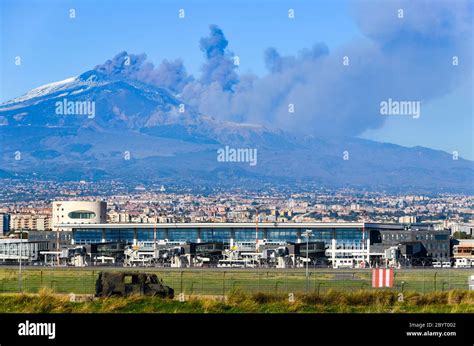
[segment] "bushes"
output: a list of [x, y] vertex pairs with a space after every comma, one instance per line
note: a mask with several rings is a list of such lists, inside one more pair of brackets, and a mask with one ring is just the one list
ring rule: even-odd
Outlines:
[[260, 304], [265, 304], [279, 302], [288, 301], [288, 299], [286, 295], [276, 294], [272, 294], [264, 293], [258, 292], [260, 293], [256, 293], [252, 294], [251, 298], [255, 303]]
[[452, 291], [438, 292], [433, 292], [425, 294], [420, 294], [412, 292], [406, 296], [406, 300], [410, 303], [418, 306], [425, 305], [437, 305], [435, 304], [444, 305], [448, 304], [451, 305], [461, 304], [474, 305], [474, 292], [470, 291], [460, 290], [450, 290]]
[[[403, 307], [407, 308], [411, 307], [461, 305], [464, 304], [469, 311], [474, 311], [474, 292], [462, 290], [454, 290], [443, 292], [434, 292], [423, 294], [415, 292], [405, 292], [403, 296], [403, 301], [398, 301], [400, 292], [387, 290], [360, 290], [351, 292], [334, 290], [330, 290], [323, 294], [310, 293], [296, 296], [296, 303], [301, 304], [304, 309], [317, 306], [336, 307], [341, 311], [345, 311], [351, 307], [362, 308], [366, 307], [375, 309], [395, 307]], [[251, 300], [261, 305], [273, 303], [278, 303], [290, 305], [287, 296], [261, 293], [257, 293], [250, 296]]]
[[295, 302], [290, 302], [287, 294], [272, 294], [262, 293], [246, 294], [240, 291], [235, 291], [230, 294], [225, 301], [195, 296], [187, 302], [182, 301], [140, 296], [103, 298], [91, 301], [75, 302], [70, 302], [67, 296], [54, 294], [49, 290], [43, 290], [38, 294], [8, 294], [0, 295], [0, 312], [37, 313], [95, 313], [99, 312], [112, 313], [120, 312], [127, 313], [295, 313], [302, 312], [319, 313], [323, 312], [340, 313], [353, 312], [357, 313], [400, 312], [457, 312], [474, 312], [474, 292], [459, 290], [422, 294], [414, 292], [404, 292], [404, 302], [397, 301], [399, 292], [387, 290], [361, 290], [352, 292], [331, 290], [323, 294], [314, 293], [295, 296]]
[[474, 306], [474, 291], [453, 290], [448, 292], [448, 304], [461, 304], [459, 303], [473, 304]]
[[312, 305], [317, 304], [330, 305], [353, 306], [382, 305], [380, 306], [393, 305], [397, 300], [397, 292], [383, 290], [381, 291], [376, 291], [360, 290], [353, 292], [338, 291], [334, 290], [330, 290], [325, 294], [319, 295], [314, 293], [301, 296], [301, 298], [304, 303]]

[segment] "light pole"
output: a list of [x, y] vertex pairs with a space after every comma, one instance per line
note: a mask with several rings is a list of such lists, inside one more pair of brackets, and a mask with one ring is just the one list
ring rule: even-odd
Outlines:
[[309, 238], [312, 234], [312, 231], [310, 230], [306, 230], [303, 234], [304, 237], [306, 237], [306, 291], [308, 287], [308, 280], [309, 274], [308, 270], [309, 258]]
[[22, 251], [23, 233], [23, 228], [21, 228], [20, 232], [20, 236], [19, 253], [19, 290], [21, 293], [22, 289]]
[[256, 235], [255, 233], [256, 239], [256, 253], [260, 252], [259, 251], [258, 240], [258, 235], [259, 217], [259, 212], [260, 206], [256, 206], [255, 210], [256, 212]]

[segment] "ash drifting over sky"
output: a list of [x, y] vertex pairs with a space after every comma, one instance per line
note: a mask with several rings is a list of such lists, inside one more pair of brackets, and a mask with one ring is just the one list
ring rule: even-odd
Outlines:
[[[269, 73], [261, 77], [251, 74], [237, 74], [238, 69], [223, 30], [216, 25], [210, 25], [210, 34], [199, 41], [204, 60], [199, 78], [188, 74], [182, 60], [169, 61], [165, 60], [157, 66], [147, 60], [145, 54], [134, 55], [123, 52], [95, 68], [112, 76], [122, 76], [169, 89], [202, 113], [224, 120], [258, 123], [271, 127], [283, 128], [306, 134], [325, 136], [358, 136], [366, 130], [380, 127], [386, 119], [380, 112], [380, 102], [389, 99], [404, 101], [418, 101], [422, 104], [448, 93], [464, 84], [469, 84], [472, 71], [472, 36], [470, 32], [474, 5], [468, 1], [443, 2], [423, 1], [388, 1], [382, 7], [373, 0], [354, 4], [353, 14], [362, 35], [331, 52], [324, 42], [315, 42], [291, 56], [282, 56], [276, 47], [269, 47], [263, 51], [263, 58]], [[459, 64], [453, 66], [453, 57], [457, 57]], [[290, 103], [294, 108], [294, 113], [289, 112]], [[400, 18], [400, 8], [404, 12]], [[348, 64], [342, 64], [345, 58]]]

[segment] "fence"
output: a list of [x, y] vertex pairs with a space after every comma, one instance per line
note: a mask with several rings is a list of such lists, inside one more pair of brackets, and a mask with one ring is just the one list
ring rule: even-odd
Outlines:
[[[289, 269], [258, 270], [234, 269], [189, 269], [135, 268], [131, 270], [156, 274], [165, 284], [174, 288], [176, 293], [182, 293], [192, 295], [225, 295], [236, 290], [246, 293], [264, 292], [269, 293], [298, 293], [311, 292], [320, 293], [330, 290], [348, 290], [371, 289], [371, 270], [346, 270], [318, 269], [310, 270], [307, 277], [305, 272], [301, 270]], [[93, 294], [95, 289], [95, 282], [100, 270], [85, 268], [24, 268], [20, 276], [19, 270], [10, 268], [0, 268], [0, 292], [37, 292], [40, 288], [45, 287], [59, 293]], [[426, 269], [415, 270], [395, 270], [393, 290], [425, 292], [440, 291], [455, 289], [468, 289], [468, 277], [474, 274], [474, 270], [464, 269], [442, 269], [438, 270]], [[116, 268], [104, 270], [119, 270]]]

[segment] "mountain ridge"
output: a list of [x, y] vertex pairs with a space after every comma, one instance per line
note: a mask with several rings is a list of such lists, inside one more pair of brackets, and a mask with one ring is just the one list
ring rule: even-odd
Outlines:
[[[110, 76], [97, 70], [90, 70], [78, 76], [36, 88], [26, 94], [0, 105], [0, 133], [2, 144], [0, 155], [5, 176], [36, 174], [36, 178], [77, 179], [115, 179], [149, 181], [168, 181], [172, 179], [185, 182], [215, 185], [250, 184], [318, 184], [335, 187], [349, 186], [372, 189], [401, 188], [425, 190], [473, 192], [474, 162], [460, 158], [456, 160], [446, 152], [417, 146], [410, 148], [358, 138], [328, 138], [304, 136], [279, 129], [272, 129], [256, 124], [244, 124], [220, 121], [196, 111], [168, 90], [118, 76]], [[243, 149], [257, 149], [258, 163], [254, 168], [246, 162], [218, 162], [216, 151], [225, 146]], [[56, 102], [94, 102], [95, 116], [57, 114]], [[22, 159], [14, 160], [18, 151]]]

